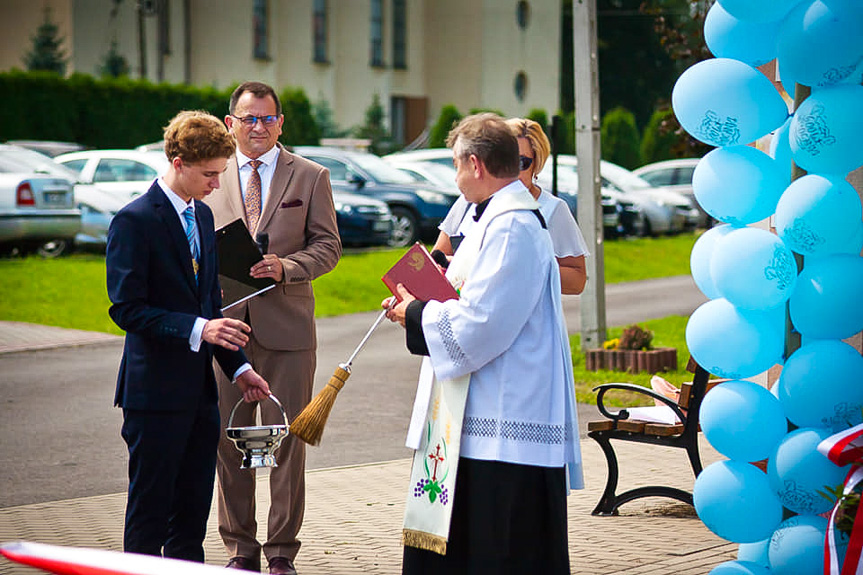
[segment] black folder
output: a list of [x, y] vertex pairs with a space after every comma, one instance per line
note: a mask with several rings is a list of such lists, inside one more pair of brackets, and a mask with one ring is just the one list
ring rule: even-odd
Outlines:
[[237, 219], [216, 230], [217, 248], [219, 264], [219, 278], [223, 293], [223, 308], [239, 300], [275, 284], [273, 278], [254, 278], [249, 275], [249, 271], [252, 266], [264, 258], [257, 245], [251, 236], [242, 219]]

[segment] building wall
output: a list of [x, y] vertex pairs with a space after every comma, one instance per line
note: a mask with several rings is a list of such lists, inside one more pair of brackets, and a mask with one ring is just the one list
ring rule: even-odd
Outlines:
[[[32, 47], [32, 38], [44, 20], [44, 8], [50, 8], [50, 20], [58, 26], [60, 36], [65, 39], [63, 49], [68, 58], [72, 51], [74, 37], [71, 25], [71, 4], [74, 0], [44, 0], [37, 2], [30, 0], [1, 0], [0, 5], [0, 70], [25, 69], [24, 56]], [[67, 65], [67, 72], [75, 71], [71, 61]]]
[[[530, 0], [530, 22], [524, 31], [516, 24], [516, 0], [407, 0], [407, 68], [393, 69], [393, 0], [383, 0], [383, 67], [370, 67], [370, 0], [328, 0], [328, 63], [313, 62], [313, 0], [269, 0], [269, 60], [253, 58], [253, 0], [168, 0], [168, 52], [160, 55], [158, 18], [152, 14], [144, 18], [147, 79], [184, 84], [222, 88], [255, 78], [281, 88], [302, 87], [313, 102], [326, 99], [333, 110], [335, 121], [344, 128], [360, 124], [375, 93], [388, 113], [392, 96], [411, 99], [413, 113], [427, 98], [427, 124], [434, 122], [443, 104], [455, 104], [463, 114], [472, 108], [496, 108], [508, 115], [523, 115], [536, 106], [552, 113], [557, 109], [560, 9], [558, 0]], [[116, 17], [109, 16], [113, 0], [3, 0], [0, 4], [0, 70], [22, 66], [21, 58], [43, 17], [42, 5], [49, 5], [69, 45], [70, 70], [95, 75], [114, 38], [136, 77], [142, 76], [139, 54], [137, 0], [120, 1]], [[528, 86], [524, 100], [517, 100], [513, 86], [515, 75], [520, 70], [527, 74]], [[192, 16], [186, 23], [186, 6]]]

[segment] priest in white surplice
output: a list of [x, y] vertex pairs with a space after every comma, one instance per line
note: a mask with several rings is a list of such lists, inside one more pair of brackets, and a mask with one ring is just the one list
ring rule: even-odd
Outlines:
[[447, 143], [453, 150], [457, 184], [467, 200], [477, 205], [476, 222], [454, 256], [446, 275], [460, 293], [460, 300], [421, 302], [400, 286], [401, 302], [389, 309], [387, 316], [405, 327], [408, 350], [425, 357], [407, 444], [416, 450], [405, 516], [403, 573], [491, 574], [510, 573], [569, 574], [566, 503], [567, 490], [583, 488], [570, 350], [562, 314], [560, 280], [550, 238], [535, 200], [519, 180], [519, 150], [517, 141], [502, 119], [493, 114], [480, 114], [464, 118], [451, 132]]

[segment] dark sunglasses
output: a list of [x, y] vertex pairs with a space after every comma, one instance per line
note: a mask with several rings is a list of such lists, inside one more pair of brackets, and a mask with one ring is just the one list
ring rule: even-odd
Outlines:
[[532, 165], [534, 158], [526, 156], [520, 155], [519, 158], [519, 167], [520, 171], [524, 171], [528, 169]]
[[244, 126], [250, 127], [254, 127], [259, 120], [266, 126], [271, 126], [277, 123], [279, 117], [278, 115], [256, 116], [251, 115], [242, 117], [231, 115], [235, 119], [243, 123]]

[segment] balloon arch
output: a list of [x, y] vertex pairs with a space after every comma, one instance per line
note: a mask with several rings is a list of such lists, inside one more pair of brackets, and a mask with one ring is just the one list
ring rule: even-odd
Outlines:
[[[835, 504], [821, 494], [845, 483], [851, 466], [835, 464], [817, 449], [835, 434], [863, 423], [863, 355], [842, 340], [863, 330], [863, 210], [858, 192], [846, 181], [847, 174], [863, 165], [863, 0], [717, 0], [705, 20], [704, 38], [715, 58], [693, 65], [680, 76], [673, 90], [672, 105], [679, 122], [691, 136], [716, 148], [701, 159], [692, 178], [695, 197], [706, 212], [721, 223], [700, 236], [691, 253], [692, 278], [710, 300], [691, 314], [685, 335], [692, 357], [712, 374], [729, 379], [706, 395], [700, 416], [705, 437], [727, 459], [708, 466], [695, 481], [692, 498], [701, 521], [718, 536], [740, 544], [737, 560], [720, 564], [711, 571], [711, 575], [856, 573], [856, 568], [841, 570], [846, 548], [855, 548], [854, 536], [831, 528], [827, 515]], [[811, 87], [811, 94], [793, 111], [769, 78], [755, 67], [775, 60], [783, 86], [793, 95], [795, 85]], [[771, 391], [747, 380], [777, 364], [784, 365], [778, 382]], [[801, 338], [801, 346], [785, 358], [786, 313]], [[772, 133], [770, 154], [750, 146]], [[792, 183], [792, 162], [808, 173]], [[752, 225], [770, 217], [776, 233]], [[766, 473], [750, 463], [767, 459]], [[825, 540], [831, 550], [825, 563]], [[860, 555], [848, 551], [849, 562]]]

